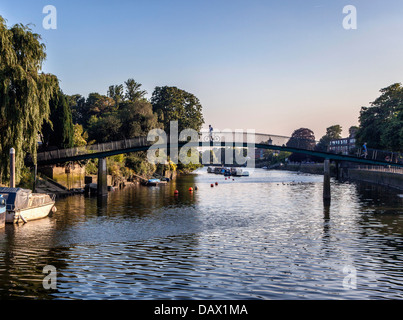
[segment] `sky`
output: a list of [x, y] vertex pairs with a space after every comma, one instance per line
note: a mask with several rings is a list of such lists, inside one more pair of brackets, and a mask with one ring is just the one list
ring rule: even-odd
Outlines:
[[[379, 90], [397, 82], [403, 82], [403, 0], [276, 0], [151, 0], [137, 1], [119, 0], [111, 1], [99, 0], [71, 1], [53, 0], [1, 0], [0, 13], [10, 26], [16, 23], [30, 24], [33, 31], [40, 34], [46, 46], [47, 59], [43, 66], [43, 72], [55, 74], [60, 80], [62, 90], [67, 94], [80, 94], [86, 97], [92, 92], [106, 94], [109, 85], [123, 84], [130, 77], [141, 83], [150, 98], [156, 86], [175, 86], [194, 94], [202, 104], [206, 127], [210, 124], [216, 129], [253, 129], [257, 132], [290, 136], [294, 130], [303, 127], [313, 130], [317, 139], [324, 135], [327, 127], [337, 124], [343, 126], [343, 136], [347, 136], [349, 127], [357, 124], [361, 106], [367, 106], [380, 95]], [[357, 9], [357, 29], [346, 30], [342, 25], [346, 15], [342, 8], [351, 4]], [[56, 29], [45, 30], [42, 23], [47, 14], [42, 12], [45, 5], [53, 5], [57, 11]]]

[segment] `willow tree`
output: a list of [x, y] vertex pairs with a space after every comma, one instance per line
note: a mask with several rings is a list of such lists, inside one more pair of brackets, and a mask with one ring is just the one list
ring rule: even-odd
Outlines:
[[24, 164], [24, 159], [27, 153], [31, 154], [35, 164], [38, 136], [43, 122], [49, 120], [49, 101], [58, 87], [58, 79], [53, 75], [41, 73], [42, 64], [46, 57], [45, 46], [41, 41], [41, 36], [33, 32], [29, 27], [19, 24], [9, 28], [6, 24], [4, 19], [0, 16], [0, 179], [8, 178], [9, 172], [9, 150], [13, 147], [16, 151], [16, 173], [18, 181], [21, 168]]

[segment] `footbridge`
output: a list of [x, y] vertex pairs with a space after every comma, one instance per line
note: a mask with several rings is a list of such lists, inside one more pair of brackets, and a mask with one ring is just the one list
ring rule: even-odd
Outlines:
[[148, 150], [150, 147], [167, 148], [167, 149], [187, 147], [199, 147], [222, 148], [226, 147], [267, 149], [281, 151], [304, 154], [319, 157], [325, 159], [325, 171], [328, 166], [328, 161], [345, 161], [369, 165], [403, 167], [403, 155], [399, 153], [382, 150], [368, 149], [364, 152], [358, 147], [356, 152], [352, 154], [340, 154], [316, 149], [318, 142], [311, 139], [289, 137], [267, 134], [244, 132], [237, 132], [215, 133], [211, 136], [206, 132], [201, 132], [196, 139], [183, 139], [186, 141], [179, 141], [177, 137], [168, 137], [166, 142], [163, 137], [139, 137], [66, 149], [61, 149], [36, 153], [37, 157], [36, 162], [38, 166], [59, 164], [90, 159], [99, 159], [98, 178], [98, 187], [99, 193], [103, 193], [107, 186], [102, 186], [102, 181], [106, 181], [106, 158], [115, 155]]

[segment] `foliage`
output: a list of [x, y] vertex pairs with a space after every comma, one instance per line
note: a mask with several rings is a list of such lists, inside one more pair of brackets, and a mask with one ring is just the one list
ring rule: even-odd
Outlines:
[[150, 177], [156, 170], [156, 165], [152, 164], [145, 160], [146, 156], [146, 152], [139, 152], [135, 153], [132, 153], [127, 155], [125, 161], [125, 166], [130, 169], [134, 171], [135, 174], [145, 177]]
[[341, 139], [342, 126], [338, 125], [334, 125], [332, 126], [327, 128], [326, 130], [326, 134], [323, 136], [315, 147], [315, 150], [318, 151], [326, 152], [327, 151], [331, 141], [335, 139]]
[[143, 99], [139, 100], [139, 99], [132, 102], [125, 103], [121, 105], [120, 109], [117, 114], [117, 117], [119, 117], [121, 124], [120, 132], [124, 138], [129, 139], [134, 137], [143, 136], [147, 135], [150, 130], [156, 128], [162, 128], [162, 125], [158, 121], [157, 115], [153, 112], [151, 104], [147, 100]]
[[125, 82], [126, 88], [125, 98], [128, 101], [134, 102], [141, 99], [144, 99], [144, 96], [148, 93], [144, 90], [139, 89], [143, 85], [139, 83], [137, 83], [133, 78], [129, 79]]
[[74, 131], [73, 139], [73, 143], [75, 147], [78, 147], [87, 145], [88, 135], [88, 133], [83, 131], [83, 126], [79, 124], [75, 124], [73, 127]]
[[41, 36], [33, 32], [30, 28], [21, 24], [17, 24], [10, 28], [6, 26], [4, 19], [0, 16], [0, 137], [1, 141], [0, 150], [0, 177], [5, 178], [9, 172], [9, 149], [14, 146], [16, 153], [16, 177], [18, 182], [21, 168], [25, 165], [23, 161], [27, 153], [31, 154], [35, 163], [36, 161], [37, 139], [42, 126], [43, 122], [49, 120], [49, 102], [59, 83], [55, 75], [40, 73], [42, 64], [46, 57], [45, 46], [41, 41]]
[[122, 102], [124, 98], [123, 85], [113, 85], [109, 87], [108, 93], [108, 97], [112, 98], [114, 101], [114, 105], [117, 109], [118, 108], [120, 103]]
[[400, 83], [396, 83], [380, 90], [381, 94], [374, 102], [372, 102], [370, 107], [362, 107], [360, 113], [359, 119], [360, 125], [356, 136], [358, 145], [362, 145], [366, 141], [369, 148], [380, 149], [386, 149], [392, 151], [403, 152], [403, 88]]
[[[303, 149], [314, 150], [316, 145], [314, 133], [313, 131], [307, 128], [301, 128], [294, 131], [291, 137], [287, 143], [287, 147]], [[297, 162], [306, 161], [310, 159], [310, 157], [304, 154], [297, 153], [293, 153], [289, 158], [290, 161]]]
[[163, 87], [156, 87], [152, 95], [151, 102], [153, 107], [153, 111], [157, 113], [159, 121], [163, 123], [165, 131], [169, 133], [170, 121], [178, 121], [179, 132], [185, 129], [193, 129], [199, 132], [204, 122], [202, 111], [202, 106], [198, 98], [192, 94], [180, 89], [176, 87], [171, 87], [165, 86]]
[[49, 121], [44, 121], [42, 128], [42, 141], [45, 147], [51, 147], [49, 146], [60, 148], [60, 149], [73, 147], [74, 143], [74, 127], [72, 121], [72, 115], [65, 96], [62, 91], [58, 88], [57, 92], [50, 101], [50, 112]]

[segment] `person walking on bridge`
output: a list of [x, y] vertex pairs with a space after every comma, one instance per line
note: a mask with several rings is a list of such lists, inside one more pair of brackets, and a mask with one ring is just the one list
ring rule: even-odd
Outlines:
[[213, 139], [213, 129], [211, 125], [209, 125], [209, 134], [210, 140], [212, 143]]
[[363, 154], [364, 158], [367, 158], [368, 152], [367, 148], [367, 144], [366, 141], [363, 145]]

